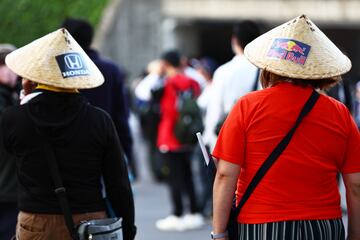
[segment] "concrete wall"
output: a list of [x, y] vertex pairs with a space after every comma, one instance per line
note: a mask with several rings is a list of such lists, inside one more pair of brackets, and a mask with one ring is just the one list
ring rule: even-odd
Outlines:
[[249, 18], [261, 20], [280, 21], [285, 21], [293, 18], [298, 15], [306, 14], [312, 19], [318, 21], [323, 21], [331, 23], [345, 22], [348, 23], [358, 23], [360, 20], [360, 0], [162, 0], [162, 12], [166, 15], [178, 18], [191, 19], [238, 19]]
[[148, 0], [144, 1], [140, 0], [122, 0], [118, 7], [118, 8], [114, 17], [110, 32], [101, 45], [100, 49], [103, 54], [114, 60], [125, 68], [129, 73], [129, 77], [133, 77], [140, 73], [147, 63], [159, 54], [162, 40], [160, 35], [161, 29], [162, 17], [160, 3], [161, 5], [161, 0]]

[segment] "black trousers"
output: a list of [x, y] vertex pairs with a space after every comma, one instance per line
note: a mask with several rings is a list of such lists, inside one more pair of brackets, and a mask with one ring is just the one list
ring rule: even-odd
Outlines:
[[199, 211], [198, 210], [191, 168], [191, 160], [192, 152], [188, 151], [184, 152], [168, 152], [163, 154], [164, 159], [169, 169], [168, 182], [174, 215], [179, 216], [183, 215], [184, 210], [183, 197], [187, 197], [189, 201], [190, 205], [190, 209], [191, 213], [195, 213]]
[[341, 219], [331, 219], [329, 220], [304, 220], [292, 221], [276, 222], [260, 224], [239, 224], [239, 240], [345, 240], [345, 232], [343, 223]]

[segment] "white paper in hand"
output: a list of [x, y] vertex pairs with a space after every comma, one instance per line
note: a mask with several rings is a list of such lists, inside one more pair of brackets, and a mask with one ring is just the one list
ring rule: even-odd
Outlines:
[[209, 153], [208, 153], [202, 138], [202, 136], [200, 132], [199, 132], [197, 133], [196, 134], [197, 138], [202, 152], [204, 158], [207, 166], [208, 166], [210, 162]]

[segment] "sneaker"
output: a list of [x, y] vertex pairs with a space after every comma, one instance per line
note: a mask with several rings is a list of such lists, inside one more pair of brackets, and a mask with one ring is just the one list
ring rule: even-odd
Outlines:
[[175, 216], [176, 215], [171, 215], [163, 219], [161, 219], [156, 222], [156, 226], [159, 230], [166, 231], [183, 231], [185, 230], [183, 222], [183, 218]]
[[204, 226], [205, 225], [205, 221], [203, 216], [201, 214], [197, 213], [195, 214], [188, 214], [184, 216], [182, 222], [183, 220], [183, 227], [187, 230], [198, 229]]

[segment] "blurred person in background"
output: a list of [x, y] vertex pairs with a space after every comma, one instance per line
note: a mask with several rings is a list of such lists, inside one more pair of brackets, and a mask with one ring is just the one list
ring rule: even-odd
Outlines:
[[233, 51], [235, 55], [232, 60], [219, 67], [214, 74], [212, 86], [211, 98], [208, 104], [205, 120], [204, 141], [212, 150], [214, 146], [217, 138], [217, 129], [223, 122], [225, 118], [230, 111], [237, 100], [242, 96], [252, 91], [257, 90], [258, 86], [258, 69], [246, 59], [243, 53], [244, 47], [255, 38], [259, 36], [260, 32], [259, 28], [256, 23], [249, 21], [244, 21], [234, 26], [231, 44]]
[[163, 85], [164, 73], [164, 69], [163, 62], [159, 59], [155, 59], [148, 64], [144, 78], [138, 84], [135, 89], [135, 95], [137, 99], [144, 102], [148, 102], [151, 101], [152, 95], [151, 91], [156, 88], [160, 87]]
[[206, 86], [207, 84], [207, 81], [204, 75], [199, 72], [192, 64], [188, 57], [184, 55], [182, 55], [181, 58], [181, 64], [183, 72], [185, 75], [194, 80], [198, 83], [202, 91]]
[[164, 70], [163, 61], [157, 59], [150, 62], [147, 67], [147, 74], [138, 84], [135, 89], [136, 107], [139, 116], [143, 134], [148, 148], [148, 160], [150, 164], [151, 171], [156, 181], [163, 181], [167, 172], [159, 154], [156, 143], [157, 139], [158, 126], [160, 121], [160, 101], [163, 93], [164, 83]]
[[355, 86], [355, 93], [354, 110], [354, 114], [355, 120], [359, 129], [360, 129], [360, 82], [357, 82]]
[[331, 88], [325, 91], [328, 96], [330, 96], [344, 104], [348, 109], [351, 112], [353, 112], [353, 99], [348, 79], [344, 78], [341, 82]]
[[[181, 231], [203, 227], [204, 220], [200, 212], [195, 193], [194, 185], [191, 166], [191, 159], [193, 151], [193, 146], [183, 145], [175, 135], [175, 125], [179, 114], [177, 107], [178, 95], [186, 91], [190, 91], [198, 97], [200, 93], [200, 86], [196, 81], [184, 75], [181, 63], [181, 55], [176, 51], [168, 51], [163, 54], [161, 58], [163, 62], [166, 75], [164, 91], [160, 102], [161, 116], [158, 130], [157, 145], [165, 162], [169, 169], [168, 182], [170, 192], [172, 211], [171, 215], [156, 222], [156, 227], [161, 230], [168, 231]], [[190, 208], [190, 213], [185, 214], [183, 199], [189, 200]]]
[[310, 96], [319, 96], [311, 111], [306, 115], [293, 135], [289, 144], [259, 183], [237, 216], [239, 233], [238, 240], [257, 239], [281, 239], [285, 240], [300, 239], [344, 240], [345, 236], [337, 177], [338, 172], [342, 174], [347, 191], [348, 215], [348, 240], [360, 240], [360, 134], [353, 119], [346, 106], [330, 97], [316, 93], [316, 89], [326, 89], [339, 82], [342, 75], [351, 70], [351, 62], [323, 33], [308, 17], [302, 15], [266, 33], [247, 45], [245, 52], [246, 57], [257, 66], [262, 69], [261, 82], [264, 89], [244, 96], [235, 105], [222, 127], [213, 155], [219, 160], [217, 173], [214, 185], [214, 204], [213, 233], [218, 240], [226, 240], [226, 228], [235, 191], [237, 203], [244, 197], [244, 192], [260, 167], [294, 125], [297, 118]]
[[[211, 86], [213, 75], [218, 66], [215, 60], [210, 57], [204, 57], [198, 60], [196, 58], [191, 61], [192, 65], [206, 80], [206, 84], [201, 94], [197, 100], [198, 105], [202, 111], [203, 118], [203, 122], [205, 122], [205, 116], [207, 108], [208, 103], [212, 97], [211, 92]], [[201, 181], [201, 188], [202, 190], [200, 196], [200, 207], [202, 214], [206, 217], [210, 217], [212, 214], [212, 186], [209, 182], [209, 180], [205, 162], [199, 145], [197, 145], [195, 149], [195, 157], [199, 164], [199, 168]]]
[[210, 57], [204, 57], [200, 59], [199, 60], [195, 59], [192, 60], [192, 65], [196, 70], [206, 81], [202, 92], [197, 101], [197, 102], [199, 106], [202, 110], [205, 116], [208, 104], [211, 98], [211, 89], [213, 78], [214, 73], [218, 66], [217, 62], [212, 58]]
[[[18, 212], [17, 199], [16, 162], [14, 156], [10, 155], [4, 148], [1, 141], [0, 148], [0, 239], [5, 240], [10, 240], [15, 234], [15, 230]], [[18, 95], [15, 87], [17, 83], [17, 75], [10, 70], [5, 64], [5, 57], [15, 49], [14, 45], [6, 44], [0, 44], [0, 120], [5, 109], [18, 103]]]
[[97, 87], [103, 83], [104, 79], [100, 71], [71, 36], [65, 29], [59, 29], [7, 55], [6, 63], [9, 68], [23, 78], [25, 96], [20, 105], [10, 108], [3, 114], [0, 127], [2, 143], [6, 150], [16, 158], [19, 211], [16, 238], [22, 240], [41, 239], [64, 240], [73, 239], [70, 235], [70, 228], [66, 225], [64, 215], [64, 204], [59, 202], [58, 185], [54, 181], [54, 175], [50, 169], [52, 158], [59, 170], [59, 174], [65, 188], [63, 192], [70, 208], [74, 224], [78, 225], [81, 221], [107, 218], [105, 204], [102, 194], [102, 178], [106, 187], [106, 192], [116, 217], [122, 217], [122, 230], [124, 239], [133, 240], [136, 233], [136, 228], [134, 224], [134, 202], [124, 155], [114, 124], [109, 116], [105, 111], [93, 106], [79, 93], [78, 89]]
[[[343, 76], [343, 80], [334, 86], [329, 89], [326, 89], [325, 92], [328, 96], [332, 97], [345, 105], [351, 113], [354, 113], [354, 102], [353, 95], [351, 94], [355, 93], [351, 91], [351, 85], [350, 87], [351, 80], [348, 75], [344, 75], [346, 76]], [[345, 49], [340, 48], [341, 51], [347, 56], [349, 55], [343, 50]]]
[[133, 154], [133, 141], [129, 125], [129, 105], [128, 100], [125, 94], [125, 72], [117, 65], [109, 60], [102, 58], [97, 51], [91, 48], [94, 32], [93, 27], [86, 20], [68, 18], [62, 23], [62, 27], [66, 28], [84, 50], [90, 58], [96, 65], [102, 73], [105, 79], [104, 84], [99, 87], [91, 89], [83, 90], [81, 92], [89, 101], [93, 105], [101, 108], [110, 114], [115, 125], [122, 146], [123, 146], [131, 172], [136, 179], [137, 173], [136, 163]]

